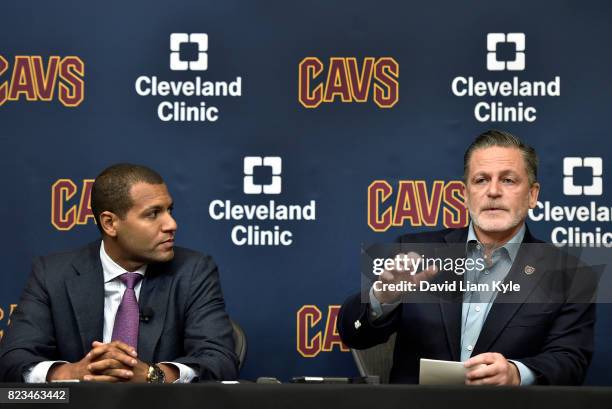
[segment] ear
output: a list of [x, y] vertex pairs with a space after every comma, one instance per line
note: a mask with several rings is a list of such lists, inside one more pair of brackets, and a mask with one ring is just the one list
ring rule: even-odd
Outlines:
[[100, 222], [100, 226], [106, 235], [113, 237], [117, 237], [117, 224], [119, 220], [116, 214], [109, 211], [104, 211], [99, 215]]
[[540, 190], [540, 185], [537, 181], [530, 187], [529, 194], [529, 208], [531, 209], [535, 208], [539, 194]]

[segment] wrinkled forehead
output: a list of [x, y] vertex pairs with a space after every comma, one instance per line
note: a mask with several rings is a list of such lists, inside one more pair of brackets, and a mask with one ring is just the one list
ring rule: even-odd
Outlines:
[[474, 175], [478, 173], [492, 174], [513, 173], [527, 176], [527, 170], [525, 161], [521, 151], [518, 148], [493, 146], [491, 147], [479, 148], [474, 151], [468, 163], [469, 175]]

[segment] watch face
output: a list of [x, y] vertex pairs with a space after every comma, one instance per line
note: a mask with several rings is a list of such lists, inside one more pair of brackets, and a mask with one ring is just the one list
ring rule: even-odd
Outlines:
[[149, 383], [164, 383], [165, 381], [165, 374], [158, 365], [151, 365], [149, 369], [149, 373], [148, 380]]

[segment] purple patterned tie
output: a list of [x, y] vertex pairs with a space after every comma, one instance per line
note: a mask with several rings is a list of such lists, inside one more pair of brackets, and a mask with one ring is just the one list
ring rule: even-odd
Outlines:
[[135, 285], [142, 279], [142, 275], [135, 273], [125, 273], [118, 277], [127, 287], [124, 293], [115, 318], [112, 336], [112, 340], [120, 340], [137, 349], [139, 322], [139, 308], [134, 289]]

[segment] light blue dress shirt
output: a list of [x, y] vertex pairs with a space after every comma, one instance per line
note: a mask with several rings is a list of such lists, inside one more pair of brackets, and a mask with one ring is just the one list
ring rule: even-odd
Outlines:
[[[483, 253], [484, 247], [477, 239], [472, 223], [470, 223], [466, 246], [467, 257], [472, 259], [483, 258], [487, 267], [483, 271], [466, 269], [464, 276], [464, 282], [477, 283], [486, 283], [490, 285], [492, 281], [503, 281], [514, 262], [525, 233], [525, 225], [506, 243], [493, 251], [488, 260]], [[469, 359], [497, 293], [493, 291], [485, 292], [465, 292], [462, 306], [461, 343], [460, 359], [463, 362]], [[387, 316], [401, 303], [382, 304], [375, 298], [372, 286], [369, 294], [371, 315], [369, 318], [375, 321]], [[526, 366], [517, 360], [508, 360], [517, 366], [521, 379], [521, 385], [531, 385], [535, 383], [535, 374]]]

